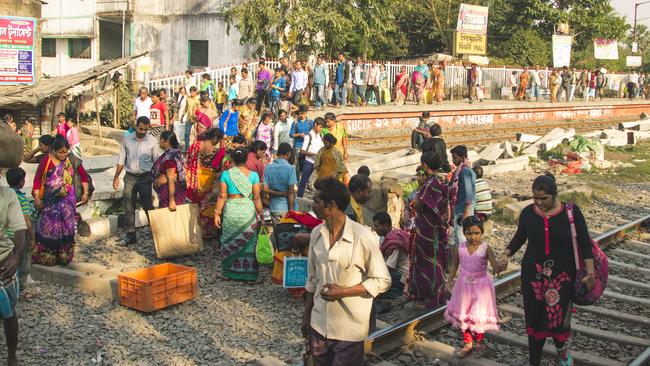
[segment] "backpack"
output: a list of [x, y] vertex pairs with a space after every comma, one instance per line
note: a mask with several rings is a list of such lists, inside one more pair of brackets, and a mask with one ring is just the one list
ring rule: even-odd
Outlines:
[[608, 260], [604, 252], [602, 251], [597, 242], [591, 239], [594, 265], [595, 286], [588, 292], [582, 281], [587, 274], [583, 259], [578, 249], [577, 236], [573, 212], [574, 203], [567, 203], [566, 207], [571, 229], [573, 248], [576, 265], [576, 275], [574, 283], [574, 303], [581, 306], [592, 305], [598, 301], [602, 295], [607, 285], [608, 275]]

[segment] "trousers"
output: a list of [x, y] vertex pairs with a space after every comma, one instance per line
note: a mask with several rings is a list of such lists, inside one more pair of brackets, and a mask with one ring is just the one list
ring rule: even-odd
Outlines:
[[138, 200], [148, 216], [148, 211], [153, 209], [152, 200], [152, 180], [150, 172], [146, 172], [138, 175], [127, 172], [124, 177], [124, 185], [123, 198], [125, 214], [126, 229], [127, 233], [135, 233], [135, 210]]

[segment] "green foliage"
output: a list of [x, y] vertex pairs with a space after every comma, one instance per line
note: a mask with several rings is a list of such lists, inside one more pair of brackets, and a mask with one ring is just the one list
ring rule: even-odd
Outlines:
[[412, 181], [405, 183], [400, 183], [401, 186], [403, 191], [403, 198], [406, 202], [407, 201], [410, 194], [418, 188], [418, 184], [417, 181], [413, 180]]
[[515, 32], [512, 37], [501, 46], [496, 52], [498, 56], [502, 57], [514, 64], [527, 65], [548, 65], [551, 61], [551, 47], [550, 42], [544, 39], [534, 30], [524, 30], [522, 29]]
[[100, 122], [103, 126], [107, 126], [112, 127], [115, 115], [114, 117], [114, 108], [112, 102], [108, 102], [102, 106], [100, 110]]
[[121, 80], [117, 85], [119, 99], [118, 103], [119, 113], [119, 128], [126, 129], [135, 124], [133, 112], [133, 99], [131, 95], [130, 88], [129, 84]]

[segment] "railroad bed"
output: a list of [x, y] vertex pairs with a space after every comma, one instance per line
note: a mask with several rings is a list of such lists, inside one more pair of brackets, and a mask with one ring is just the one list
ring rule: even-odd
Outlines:
[[[448, 146], [464, 144], [473, 146], [501, 142], [507, 140], [516, 141], [516, 133], [537, 134], [543, 135], [555, 128], [572, 128], [578, 132], [592, 131], [616, 126], [621, 122], [637, 120], [633, 117], [615, 117], [613, 118], [605, 118], [571, 121], [573, 120], [559, 121], [510, 123], [474, 128], [466, 126], [443, 130], [443, 136]], [[410, 131], [405, 130], [400, 132], [396, 131], [389, 135], [379, 137], [365, 136], [350, 139], [350, 145], [363, 150], [378, 153], [390, 152], [402, 148], [410, 148]]]
[[[650, 271], [645, 265], [650, 261], [650, 238], [643, 230], [650, 222], [650, 214], [631, 221], [616, 219], [620, 226], [603, 225], [606, 232], [593, 236], [608, 256], [610, 273], [607, 289], [599, 302], [592, 306], [577, 306], [572, 321], [571, 351], [576, 365], [603, 366], [650, 365]], [[489, 350], [484, 358], [478, 359], [472, 356], [459, 360], [453, 354], [454, 349], [462, 346], [462, 337], [459, 330], [451, 328], [445, 321], [443, 315], [446, 307], [415, 315], [408, 320], [389, 326], [370, 335], [366, 343], [366, 350], [370, 355], [370, 365], [426, 365], [447, 364], [470, 365], [527, 365], [528, 354], [524, 320], [523, 301], [520, 292], [520, 274], [517, 266], [512, 266], [495, 281], [499, 311], [501, 318], [500, 331], [495, 333], [485, 333]], [[557, 365], [554, 346], [548, 340], [544, 350], [543, 365]]]

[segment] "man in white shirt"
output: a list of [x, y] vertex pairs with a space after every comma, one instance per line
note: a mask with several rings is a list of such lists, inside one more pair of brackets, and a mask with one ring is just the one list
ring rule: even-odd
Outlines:
[[308, 75], [306, 71], [302, 68], [302, 64], [299, 60], [294, 63], [294, 69], [291, 73], [291, 81], [290, 90], [288, 94], [289, 102], [288, 111], [291, 112], [294, 105], [297, 106], [301, 104], [300, 101], [303, 93], [307, 86], [308, 82]]
[[189, 90], [192, 86], [196, 87], [197, 85], [195, 80], [193, 76], [193, 71], [188, 69], [188, 70], [185, 71], [185, 79], [183, 85], [185, 87], [186, 91], [190, 91]]
[[315, 365], [364, 365], [364, 341], [368, 335], [373, 299], [390, 288], [391, 282], [389, 273], [379, 248], [378, 237], [368, 228], [349, 219], [343, 212], [350, 202], [350, 194], [343, 183], [334, 178], [319, 179], [315, 184], [316, 191], [314, 195], [313, 208], [318, 218], [323, 219], [324, 223], [314, 228], [310, 237], [305, 307], [301, 329], [303, 336], [309, 339], [312, 356]]
[[353, 104], [355, 107], [358, 106], [359, 98], [361, 99], [361, 105], [363, 106], [367, 104], [367, 100], [364, 96], [363, 88], [364, 84], [364, 66], [362, 62], [361, 58], [357, 58], [356, 63], [352, 71], [353, 95]]
[[535, 70], [528, 70], [530, 77], [531, 92], [530, 94], [531, 100], [534, 96], [535, 97], [537, 102], [539, 102], [540, 96], [540, 90], [542, 82], [541, 81], [541, 77], [538, 64], [536, 65], [534, 69]]
[[134, 104], [134, 119], [136, 120], [140, 117], [144, 116], [148, 118], [151, 118], [150, 111], [151, 107], [153, 103], [151, 99], [148, 95], [148, 89], [145, 87], [141, 87], [139, 90], [139, 97], [136, 98]]
[[286, 143], [293, 146], [293, 140], [291, 134], [291, 130], [293, 122], [293, 119], [288, 117], [288, 113], [283, 110], [279, 110], [278, 115], [278, 120], [275, 125], [273, 129], [274, 136], [273, 151], [277, 153], [278, 148], [281, 143]]
[[381, 104], [379, 91], [380, 71], [375, 60], [371, 61], [371, 66], [368, 70], [366, 77], [366, 84], [367, 84], [365, 93], [365, 97], [366, 101], [370, 99], [370, 93], [373, 91], [376, 102], [376, 106]]
[[248, 69], [242, 69], [241, 73], [242, 77], [238, 84], [238, 93], [237, 98], [241, 100], [247, 100], [253, 97], [255, 92], [254, 85], [251, 77], [250, 77]]
[[628, 74], [627, 79], [627, 92], [628, 98], [630, 101], [635, 99], [636, 95], [636, 90], [639, 80], [639, 75], [635, 72], [637, 71], [632, 71], [634, 72]]
[[315, 119], [313, 128], [306, 137], [305, 135], [300, 154], [304, 156], [304, 161], [301, 178], [298, 186], [297, 197], [303, 197], [308, 182], [313, 172], [314, 168], [315, 159], [318, 152], [324, 145], [322, 139], [321, 133], [322, 129], [326, 127], [326, 122], [324, 118], [319, 117]]

